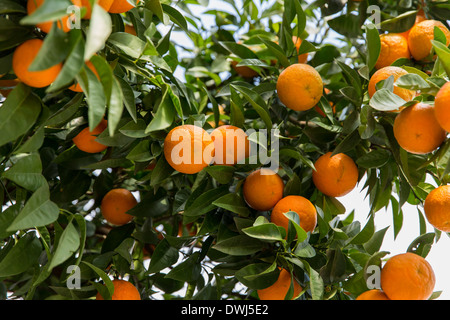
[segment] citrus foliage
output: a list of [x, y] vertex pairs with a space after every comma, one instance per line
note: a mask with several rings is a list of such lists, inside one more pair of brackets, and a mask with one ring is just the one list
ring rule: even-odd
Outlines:
[[[285, 299], [354, 299], [367, 290], [367, 266], [378, 265], [388, 253], [380, 250], [387, 229], [376, 230], [373, 216], [389, 207], [392, 212], [391, 232], [397, 235], [402, 231], [403, 204], [417, 205], [421, 232], [408, 250], [425, 257], [442, 232], [427, 233], [423, 202], [434, 186], [424, 181], [427, 173], [438, 186], [448, 184], [450, 177], [449, 139], [427, 154], [410, 153], [400, 146], [393, 132], [398, 109], [414, 105], [395, 94], [393, 76], [387, 76], [376, 84], [377, 91], [369, 97], [368, 88], [381, 50], [380, 32], [402, 33], [412, 29], [422, 5], [426, 18], [444, 22], [450, 18], [449, 5], [434, 1], [292, 1], [224, 1], [233, 13], [216, 9], [205, 12], [216, 21], [212, 29], [204, 27], [198, 13], [208, 4], [208, 0], [178, 1], [142, 0], [136, 7], [122, 14], [108, 12], [95, 3], [88, 19], [83, 19], [79, 27], [64, 33], [55, 22], [47, 35], [35, 27], [43, 22], [56, 21], [67, 15], [68, 0], [48, 0], [29, 16], [26, 0], [5, 0], [0, 3], [0, 84], [4, 97], [0, 110], [0, 198], [3, 204], [0, 219], [0, 295], [33, 299], [93, 299], [98, 295], [111, 298], [115, 287], [111, 279], [125, 277], [136, 286], [143, 300], [162, 293], [167, 300], [182, 294], [191, 299], [258, 299], [258, 292], [276, 283], [281, 270], [287, 270], [293, 278]], [[301, 196], [314, 205], [318, 219], [313, 231], [306, 232], [294, 211], [285, 213], [289, 230], [270, 221], [271, 210], [258, 211], [244, 201], [242, 185], [248, 175], [265, 164], [208, 165], [196, 174], [176, 172], [164, 157], [164, 141], [171, 128], [200, 123], [206, 131], [225, 123], [245, 130], [279, 128], [279, 175], [284, 183], [284, 196]], [[315, 160], [327, 153], [345, 153], [356, 164], [359, 182], [364, 178], [364, 190], [370, 203], [367, 222], [356, 221], [337, 198], [321, 193], [312, 180]], [[415, 91], [414, 100], [431, 103], [450, 73], [450, 53], [445, 33], [436, 27], [430, 45], [434, 51], [424, 60], [401, 58], [392, 63], [408, 72], [395, 79], [395, 87]], [[316, 107], [300, 111], [290, 110], [278, 99], [277, 78], [288, 66], [299, 63], [299, 55], [320, 74], [325, 89]], [[26, 85], [23, 80], [11, 85], [1, 81], [15, 79], [12, 60], [16, 47], [35, 37], [43, 41], [38, 54], [32, 60], [30, 71], [42, 71], [58, 65], [60, 69], [49, 87], [37, 88]], [[138, 203], [127, 211], [133, 220], [118, 227], [106, 221], [100, 209], [104, 195], [116, 188], [128, 189], [138, 196]], [[107, 148], [83, 151], [72, 140], [84, 130], [87, 140], [104, 120], [108, 119], [95, 141]], [[66, 283], [73, 265], [81, 269], [81, 289], [68, 290]], [[368, 5], [378, 5], [380, 21], [374, 21]], [[195, 45], [191, 48], [173, 38], [186, 37]], [[174, 76], [181, 69], [184, 77]], [[77, 84], [81, 90], [70, 90]]]

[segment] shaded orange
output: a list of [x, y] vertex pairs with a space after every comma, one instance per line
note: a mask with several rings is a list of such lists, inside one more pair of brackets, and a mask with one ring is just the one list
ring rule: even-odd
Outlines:
[[299, 217], [300, 222], [299, 225], [307, 232], [311, 232], [315, 229], [317, 222], [317, 212], [313, 204], [307, 199], [301, 196], [290, 195], [283, 198], [276, 204], [271, 213], [270, 218], [271, 222], [281, 227], [285, 228], [287, 235], [289, 223], [289, 219], [283, 214], [291, 211], [296, 212]]
[[238, 66], [236, 65], [240, 62], [233, 60], [232, 59], [231, 64], [232, 68], [236, 71], [237, 74], [244, 78], [252, 78], [257, 76], [258, 74], [256, 71], [247, 66]]
[[243, 193], [244, 199], [249, 206], [256, 210], [263, 211], [272, 209], [281, 198], [282, 200], [284, 189], [284, 182], [278, 174], [267, 168], [261, 168], [250, 173], [245, 180], [243, 186]]
[[416, 254], [408, 252], [408, 253], [399, 254], [392, 257], [386, 262], [381, 271], [381, 288], [390, 300], [427, 300], [433, 292], [435, 284], [435, 274], [430, 264], [422, 257]]
[[435, 99], [434, 109], [437, 121], [441, 127], [448, 132], [450, 132], [450, 82], [447, 82], [441, 87], [436, 96]]
[[[190, 174], [194, 174], [199, 172], [209, 165], [213, 161], [214, 155], [214, 144], [211, 137], [203, 128], [192, 125], [182, 125], [174, 128], [169, 132], [164, 141], [164, 153], [166, 161], [172, 166], [172, 168], [182, 173]], [[189, 151], [190, 155], [183, 156], [185, 150]]]
[[[111, 6], [108, 11], [111, 13], [124, 13], [129, 11], [135, 7], [126, 0], [114, 0]], [[139, 4], [139, 0], [135, 3]]]
[[448, 46], [450, 43], [450, 32], [447, 28], [442, 22], [435, 20], [425, 20], [413, 26], [410, 32], [408, 38], [409, 48], [411, 53], [415, 60], [421, 60], [427, 58], [430, 54], [432, 47], [431, 40], [435, 39], [434, 38], [434, 27], [438, 27], [441, 31], [442, 30], [446, 37], [446, 45]]
[[284, 300], [292, 283], [293, 283], [293, 294], [292, 299], [296, 298], [301, 292], [302, 288], [295, 279], [292, 279], [290, 272], [285, 269], [282, 269], [279, 274], [279, 276], [276, 282], [270, 286], [266, 288], [258, 290], [257, 291], [258, 296], [260, 300]]
[[0, 95], [1, 93], [4, 97], [8, 97], [9, 93], [21, 82], [17, 79], [12, 79], [14, 80], [0, 80]]
[[358, 169], [352, 158], [343, 153], [336, 154], [331, 158], [332, 152], [328, 152], [317, 159], [314, 165], [316, 170], [313, 170], [312, 175], [313, 181], [317, 189], [324, 194], [333, 197], [340, 197], [346, 195], [354, 189], [358, 181]]
[[101, 212], [105, 220], [106, 220], [111, 224], [117, 226], [121, 226], [129, 222], [133, 219], [133, 216], [125, 213], [130, 210], [137, 205], [137, 201], [133, 194], [129, 190], [122, 188], [117, 188], [109, 191], [103, 198], [101, 204]]
[[[92, 12], [92, 8], [90, 2], [90, 0], [81, 0], [81, 5], [84, 7], [86, 7], [86, 13], [84, 17], [82, 18], [87, 19], [91, 19]], [[114, 1], [115, 0], [97, 0], [97, 4], [102, 7], [105, 11], [108, 11], [112, 5]]]
[[19, 80], [29, 86], [37, 88], [42, 88], [48, 86], [56, 80], [62, 68], [62, 63], [59, 63], [47, 69], [39, 71], [28, 71], [29, 68], [41, 49], [43, 41], [39, 39], [32, 39], [26, 41], [16, 48], [13, 55], [12, 65], [14, 72]]
[[313, 108], [319, 101], [323, 94], [323, 82], [319, 73], [312, 67], [310, 65], [298, 63], [291, 65], [282, 71], [278, 78], [276, 86], [279, 99], [287, 108], [297, 111], [304, 111]]
[[356, 300], [390, 300], [382, 290], [377, 289], [373, 289], [364, 292], [357, 297]]
[[126, 24], [124, 26], [124, 32], [131, 34], [135, 36], [137, 35], [136, 31], [134, 27], [134, 26]]
[[85, 128], [72, 139], [77, 148], [85, 152], [90, 153], [96, 153], [104, 151], [108, 147], [96, 141], [95, 141], [98, 135], [102, 133], [107, 127], [107, 120], [103, 119], [95, 129], [90, 132], [89, 127]]
[[424, 207], [425, 214], [428, 221], [435, 228], [441, 231], [446, 232], [450, 232], [450, 185], [444, 185], [436, 188], [431, 191], [427, 196], [425, 200]]
[[440, 126], [435, 115], [433, 106], [423, 103], [417, 103], [414, 105], [406, 108], [400, 112], [395, 119], [393, 129], [395, 138], [401, 147], [407, 151], [414, 154], [426, 154], [435, 150], [443, 143], [446, 138], [446, 132]]
[[[139, 292], [135, 286], [130, 282], [125, 280], [113, 279], [112, 282], [114, 286], [114, 292], [111, 298], [111, 300], [141, 300], [141, 298]], [[96, 296], [96, 300], [104, 300], [99, 291]]]
[[214, 160], [214, 164], [219, 165], [225, 165], [232, 166], [249, 157], [250, 153], [250, 143], [247, 134], [240, 128], [230, 125], [222, 125], [212, 131], [211, 138], [214, 143], [215, 155]]
[[[300, 48], [302, 41], [303, 40], [295, 36], [293, 36], [292, 39], [295, 45], [297, 51], [297, 55], [299, 52]], [[298, 55], [298, 59], [298, 63], [306, 63], [308, 58], [308, 53], [303, 53], [305, 54]]]

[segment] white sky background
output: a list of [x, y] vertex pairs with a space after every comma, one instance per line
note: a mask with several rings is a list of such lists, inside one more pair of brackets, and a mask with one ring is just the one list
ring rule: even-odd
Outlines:
[[[387, 210], [381, 210], [375, 214], [375, 226], [376, 230], [381, 230], [387, 226], [391, 226], [386, 233], [381, 250], [391, 252], [387, 257], [405, 252], [410, 244], [419, 234], [419, 218], [416, 206], [405, 204], [403, 208], [403, 227], [394, 241], [392, 210], [389, 206]], [[450, 248], [450, 239], [447, 235], [443, 233], [439, 241], [433, 245], [431, 250], [426, 259], [431, 265], [436, 275], [436, 282], [435, 291], [442, 291], [440, 300], [450, 300], [450, 260], [449, 256]], [[362, 227], [367, 223], [367, 216], [370, 209], [369, 201], [365, 197], [365, 191], [361, 192], [365, 180], [363, 179], [356, 189], [347, 195], [339, 199], [346, 209], [346, 213], [343, 218], [353, 210], [355, 210], [355, 221], [360, 221]], [[230, 4], [216, 0], [210, 0], [208, 7], [194, 6], [190, 7], [193, 13], [203, 21], [204, 26], [214, 28], [215, 26], [214, 16], [201, 14], [208, 10], [215, 9], [235, 13]], [[177, 43], [182, 43], [185, 48], [192, 48], [192, 43], [184, 32], [172, 32], [171, 40]], [[183, 69], [178, 68], [174, 74], [181, 80], [184, 79]], [[431, 232], [435, 229], [427, 222], [427, 232]], [[333, 43], [333, 31], [328, 34], [329, 42]], [[168, 31], [170, 27], [166, 27], [162, 26], [160, 31], [164, 33]], [[179, 58], [185, 57], [187, 53], [179, 50]], [[316, 26], [307, 26], [307, 28], [313, 28]], [[429, 183], [436, 185], [430, 179]]]

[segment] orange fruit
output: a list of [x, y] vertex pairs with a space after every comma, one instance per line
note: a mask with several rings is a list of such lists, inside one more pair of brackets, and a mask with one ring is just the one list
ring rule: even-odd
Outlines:
[[249, 157], [250, 153], [250, 143], [247, 134], [240, 128], [230, 125], [222, 125], [211, 132], [211, 139], [213, 140], [215, 153], [214, 164], [219, 165], [225, 165], [232, 166]]
[[314, 165], [316, 170], [313, 170], [312, 175], [313, 182], [318, 190], [324, 194], [331, 197], [340, 197], [346, 195], [354, 189], [358, 182], [358, 169], [352, 158], [343, 153], [336, 154], [331, 158], [332, 152], [328, 152], [317, 159]]
[[[315, 111], [319, 113], [322, 117], [326, 117], [326, 115], [319, 106], [320, 105], [316, 105], [314, 108]], [[329, 105], [333, 108], [332, 109], [334, 115], [336, 112], [336, 107], [332, 101], [329, 101]], [[324, 88], [325, 95], [330, 93], [330, 90], [326, 88]]]
[[[74, 83], [76, 84], [71, 85], [68, 89], [75, 92], [83, 92], [83, 91], [80, 84], [78, 83]], [[91, 61], [87, 61], [86, 64], [87, 67], [91, 70], [99, 77], [98, 73], [95, 67]]]
[[435, 98], [434, 110], [435, 112], [436, 118], [439, 124], [442, 128], [448, 132], [450, 132], [450, 82], [448, 82], [442, 86], [438, 92]]
[[435, 39], [434, 38], [434, 27], [438, 27], [441, 31], [442, 30], [446, 37], [446, 45], [448, 46], [450, 43], [450, 32], [447, 28], [442, 22], [434, 20], [425, 20], [413, 26], [409, 34], [408, 38], [409, 48], [411, 53], [415, 60], [421, 60], [429, 56], [432, 48], [431, 40]]
[[191, 236], [195, 236], [196, 234], [196, 228], [194, 224], [193, 223], [189, 223], [185, 225], [180, 221], [179, 224], [178, 233], [178, 237], [183, 237], [186, 229], [188, 235]]
[[277, 80], [276, 88], [280, 101], [288, 108], [297, 111], [304, 111], [313, 108], [319, 101], [323, 94], [323, 82], [321, 76], [314, 68], [309, 65], [308, 64], [297, 64], [293, 64], [282, 71]]
[[[413, 26], [413, 27], [417, 24], [423, 21], [427, 20], [424, 12], [423, 9], [421, 9], [417, 12], [415, 22]], [[406, 31], [401, 33], [401, 35], [405, 36], [407, 40], [410, 32], [412, 28], [411, 26], [411, 29], [410, 29]]]
[[18, 79], [8, 80], [1, 80], [0, 78], [0, 94], [4, 96], [4, 97], [8, 97], [9, 93], [15, 88], [20, 81]]
[[433, 292], [435, 284], [435, 274], [430, 264], [422, 257], [416, 254], [408, 252], [408, 253], [399, 254], [392, 257], [386, 262], [381, 271], [381, 287], [384, 293], [392, 300], [427, 300]]
[[374, 68], [379, 69], [389, 66], [398, 59], [403, 58], [410, 59], [411, 55], [409, 50], [407, 38], [401, 34], [391, 33], [380, 35], [380, 39], [381, 45], [380, 53], [377, 61]]
[[373, 289], [364, 292], [357, 297], [356, 300], [390, 300], [383, 291], [382, 291], [378, 289]]
[[271, 222], [277, 225], [277, 226], [284, 227], [288, 233], [289, 219], [283, 214], [291, 211], [296, 212], [299, 217], [300, 223], [300, 227], [302, 227], [304, 231], [308, 232], [312, 232], [315, 228], [317, 223], [317, 212], [313, 204], [307, 199], [301, 196], [290, 195], [283, 198], [278, 202], [272, 210], [270, 217]]
[[129, 190], [122, 188], [117, 188], [109, 191], [103, 198], [101, 204], [101, 212], [105, 220], [106, 220], [113, 225], [118, 226], [124, 225], [132, 220], [133, 216], [125, 213], [130, 210], [137, 205], [137, 201], [133, 194]]
[[[135, 7], [126, 0], [114, 0], [109, 10], [110, 13], [124, 13], [129, 11]], [[139, 4], [139, 0], [135, 3]]]
[[401, 147], [410, 153], [419, 154], [426, 154], [435, 150], [443, 143], [446, 138], [446, 132], [440, 126], [436, 118], [433, 106], [423, 103], [417, 103], [414, 105], [406, 108], [399, 113], [395, 119], [393, 129], [395, 138]]
[[[139, 292], [135, 286], [131, 283], [131, 282], [123, 280], [116, 279], [112, 280], [114, 287], [114, 292], [111, 298], [111, 300], [141, 300], [141, 298]], [[100, 293], [98, 292], [96, 296], [96, 300], [104, 300]]]
[[445, 232], [450, 232], [450, 185], [444, 185], [436, 188], [431, 191], [428, 195], [425, 200], [424, 207], [425, 214], [427, 219], [429, 223], [439, 230]]
[[[30, 15], [34, 13], [44, 2], [46, 0], [28, 0], [27, 5], [27, 14]], [[69, 16], [65, 16], [60, 19], [61, 20], [56, 21], [57, 23], [58, 28], [62, 29], [65, 32], [69, 32], [70, 28], [68, 24], [69, 18]], [[46, 33], [49, 33], [53, 25], [54, 21], [50, 21], [46, 22], [40, 23], [36, 25], [40, 30]], [[71, 2], [75, 5], [81, 7], [82, 5], [82, 0], [72, 0]]]
[[[86, 7], [86, 13], [84, 17], [82, 18], [87, 19], [91, 19], [92, 12], [92, 8], [90, 2], [90, 0], [81, 0], [81, 6]], [[105, 11], [108, 11], [113, 3], [115, 1], [113, 0], [97, 0], [97, 4], [102, 7]]]
[[[303, 40], [295, 36], [293, 36], [292, 39], [295, 45], [297, 51], [297, 55], [299, 52], [300, 48], [302, 41]], [[303, 53], [305, 54], [298, 55], [298, 59], [298, 63], [306, 63], [308, 58], [308, 53]]]
[[270, 169], [266, 168], [261, 168], [250, 173], [245, 180], [243, 186], [243, 193], [244, 199], [249, 206], [256, 210], [263, 211], [272, 209], [283, 196], [284, 187], [284, 183], [279, 175]]
[[169, 132], [164, 141], [164, 154], [168, 163], [177, 171], [188, 174], [194, 174], [199, 172], [209, 165], [213, 161], [214, 155], [214, 144], [211, 137], [203, 128], [192, 125], [182, 125], [174, 128]]
[[16, 48], [13, 54], [12, 66], [15, 74], [20, 81], [31, 87], [40, 88], [46, 87], [53, 83], [59, 74], [62, 68], [62, 63], [59, 63], [47, 69], [39, 71], [29, 71], [28, 69], [38, 54], [43, 44], [43, 41], [39, 39], [32, 39], [24, 42]]
[[85, 128], [72, 139], [77, 148], [85, 152], [90, 153], [96, 153], [104, 151], [108, 147], [96, 141], [97, 136], [103, 132], [107, 127], [107, 120], [103, 119], [95, 129], [90, 132], [89, 127]]
[[[392, 66], [388, 66], [380, 69], [375, 72], [370, 79], [368, 86], [368, 91], [370, 98], [374, 95], [376, 91], [376, 84], [381, 81], [387, 79], [391, 76], [393, 76], [395, 82], [402, 76], [409, 73], [407, 71], [399, 67]], [[408, 89], [400, 88], [394, 85], [393, 93], [397, 95], [406, 101], [410, 101], [414, 99], [416, 92]]]
[[131, 34], [135, 36], [137, 35], [136, 31], [134, 27], [134, 26], [126, 24], [124, 26], [124, 32]]
[[284, 300], [292, 283], [293, 283], [293, 294], [292, 299], [296, 298], [301, 292], [302, 288], [295, 279], [292, 279], [290, 272], [285, 269], [282, 269], [279, 274], [279, 276], [276, 282], [270, 286], [266, 288], [258, 290], [257, 291], [258, 296], [260, 300]]
[[258, 74], [256, 71], [247, 66], [238, 66], [236, 65], [240, 62], [233, 60], [232, 59], [231, 64], [232, 68], [236, 71], [237, 74], [244, 78], [252, 78], [257, 76]]

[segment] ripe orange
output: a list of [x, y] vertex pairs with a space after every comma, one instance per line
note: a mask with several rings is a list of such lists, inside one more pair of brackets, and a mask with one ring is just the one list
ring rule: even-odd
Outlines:
[[422, 257], [416, 254], [408, 252], [408, 253], [399, 254], [392, 257], [386, 262], [381, 271], [381, 287], [385, 294], [392, 300], [427, 300], [433, 292], [435, 284], [435, 274], [430, 264]]
[[427, 58], [430, 54], [432, 47], [431, 40], [435, 39], [434, 38], [434, 27], [437, 27], [444, 32], [447, 40], [446, 43], [447, 47], [450, 43], [450, 32], [447, 28], [442, 22], [434, 20], [425, 20], [413, 26], [409, 34], [408, 38], [409, 48], [411, 53], [415, 60], [421, 60]]
[[124, 27], [124, 32], [131, 34], [135, 36], [137, 35], [136, 31], [133, 25], [131, 25], [125, 24]]
[[437, 94], [435, 98], [435, 102], [434, 109], [437, 120], [441, 127], [448, 132], [450, 132], [450, 82], [443, 85]]
[[[46, 0], [28, 0], [27, 5], [27, 14], [30, 15], [34, 13], [44, 2]], [[65, 32], [69, 32], [70, 28], [68, 24], [69, 18], [69, 16], [64, 16], [64, 17], [57, 21], [57, 26]], [[54, 21], [48, 21], [50, 22], [45, 22], [37, 24], [36, 26], [42, 31], [46, 33], [49, 33], [53, 25]], [[81, 7], [82, 5], [82, 0], [71, 0], [72, 3], [77, 6]]]
[[383, 291], [382, 291], [378, 289], [373, 289], [364, 292], [357, 297], [356, 300], [390, 300]]
[[[399, 67], [392, 66], [388, 66], [380, 69], [375, 72], [370, 79], [368, 86], [368, 91], [370, 98], [374, 95], [376, 91], [376, 84], [381, 81], [387, 79], [391, 76], [393, 76], [395, 81], [403, 75], [408, 74], [407, 71]], [[406, 101], [411, 101], [415, 96], [417, 92], [408, 89], [400, 88], [394, 85], [393, 93], [397, 95]]]
[[247, 134], [240, 128], [230, 125], [222, 125], [212, 131], [211, 138], [214, 143], [215, 155], [214, 160], [214, 164], [219, 165], [225, 165], [232, 166], [249, 157], [250, 153], [250, 143]]
[[26, 41], [16, 48], [13, 55], [12, 65], [14, 72], [20, 81], [31, 87], [42, 88], [50, 85], [56, 79], [62, 68], [62, 63], [59, 63], [45, 70], [39, 71], [29, 71], [28, 69], [38, 54], [43, 44], [43, 41], [39, 39], [32, 39]]
[[[420, 9], [417, 13], [414, 25], [413, 26], [413, 27], [417, 24], [423, 21], [427, 20], [424, 12], [423, 9]], [[410, 29], [402, 33], [401, 34], [406, 37], [407, 40], [409, 36], [409, 34], [412, 28]]]
[[249, 206], [256, 210], [263, 211], [272, 209], [278, 201], [282, 199], [284, 188], [284, 182], [278, 174], [267, 168], [261, 168], [250, 173], [245, 180], [243, 186], [243, 193], [244, 199]]
[[393, 128], [395, 137], [400, 146], [408, 152], [416, 154], [426, 154], [435, 150], [443, 143], [446, 138], [446, 132], [440, 126], [435, 115], [433, 106], [423, 103], [417, 103], [414, 105], [406, 108], [400, 112], [395, 119]]
[[291, 211], [296, 212], [299, 217], [300, 223], [299, 225], [307, 232], [311, 232], [315, 229], [317, 222], [317, 213], [315, 208], [313, 204], [307, 199], [301, 196], [290, 195], [283, 198], [279, 201], [272, 210], [270, 218], [271, 222], [277, 225], [285, 228], [288, 233], [289, 219], [283, 214]]
[[133, 219], [133, 216], [125, 213], [137, 205], [137, 201], [133, 194], [129, 190], [122, 188], [117, 188], [109, 191], [103, 198], [101, 204], [101, 212], [103, 216], [107, 221], [113, 225], [117, 226], [121, 226], [129, 222]]
[[298, 64], [294, 64], [288, 67], [279, 75], [276, 86], [279, 99], [287, 108], [297, 111], [304, 111], [313, 108], [319, 101], [323, 94], [323, 84], [321, 76], [314, 68], [309, 65], [300, 63]]
[[167, 161], [172, 167], [174, 169], [182, 173], [190, 174], [194, 174], [199, 172], [209, 165], [213, 161], [214, 155], [214, 144], [211, 137], [203, 128], [192, 125], [182, 125], [174, 128], [169, 132], [164, 141], [164, 154]]
[[358, 182], [358, 169], [352, 158], [342, 153], [337, 154], [332, 157], [331, 158], [332, 152], [328, 152], [318, 158], [314, 165], [316, 170], [313, 170], [312, 174], [313, 182], [318, 190], [324, 194], [333, 197], [340, 197], [346, 195], [354, 189]]
[[[130, 4], [127, 0], [114, 0], [109, 10], [110, 13], [124, 13], [134, 8], [134, 6]], [[139, 0], [135, 3], [139, 4]]]
[[84, 129], [79, 133], [73, 139], [74, 144], [81, 150], [88, 153], [96, 153], [104, 151], [108, 147], [96, 141], [97, 136], [103, 132], [107, 127], [107, 120], [103, 119], [96, 128], [91, 132], [88, 127]]
[[409, 50], [407, 38], [401, 34], [389, 33], [380, 35], [381, 48], [379, 56], [375, 66], [376, 69], [380, 69], [389, 66], [398, 59], [403, 58], [410, 59], [411, 55]]
[[232, 59], [231, 64], [232, 68], [236, 71], [237, 74], [244, 78], [245, 78], [249, 79], [257, 76], [258, 74], [256, 71], [247, 66], [238, 66], [236, 65], [240, 62], [233, 60]]
[[266, 288], [258, 290], [257, 291], [258, 296], [260, 300], [284, 300], [292, 283], [293, 283], [293, 294], [292, 299], [296, 298], [300, 294], [303, 289], [302, 288], [295, 279], [292, 279], [290, 272], [285, 269], [282, 269], [279, 274], [279, 276], [276, 282], [270, 286]]
[[450, 185], [443, 185], [432, 190], [428, 195], [425, 200], [424, 207], [425, 214], [427, 219], [429, 223], [439, 230], [445, 232], [450, 232]]
[[9, 93], [15, 88], [20, 81], [18, 79], [10, 80], [1, 80], [0, 78], [0, 94], [4, 96], [4, 97], [8, 97]]
[[[295, 36], [293, 36], [292, 39], [295, 45], [297, 51], [297, 55], [299, 52], [299, 51], [302, 41], [303, 40]], [[298, 63], [306, 63], [308, 58], [308, 53], [306, 53], [298, 55], [298, 59]]]
[[[81, 0], [82, 6], [85, 7], [86, 7], [86, 13], [84, 17], [82, 18], [87, 19], [91, 19], [92, 11], [90, 0]], [[113, 0], [97, 0], [97, 4], [102, 7], [105, 11], [108, 11], [113, 3], [115, 1]]]
[[[131, 282], [123, 280], [116, 279], [112, 280], [114, 287], [114, 292], [111, 298], [111, 300], [141, 300], [141, 298], [139, 292], [135, 286], [131, 283]], [[96, 296], [96, 300], [104, 300], [100, 293], [98, 292]]]
[[[74, 83], [76, 84], [71, 85], [68, 89], [75, 92], [83, 92], [83, 91], [79, 83]], [[87, 61], [86, 64], [87, 67], [91, 70], [99, 77], [98, 73], [95, 67], [91, 61]]]

